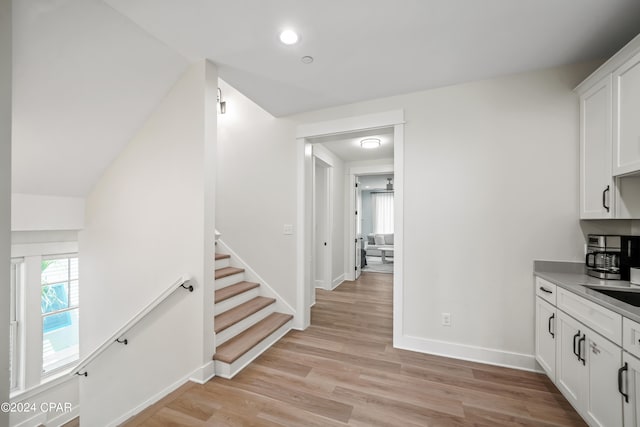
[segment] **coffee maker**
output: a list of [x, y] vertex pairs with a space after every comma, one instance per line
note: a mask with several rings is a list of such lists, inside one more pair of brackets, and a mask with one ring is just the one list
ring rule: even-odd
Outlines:
[[590, 235], [588, 237], [587, 251], [585, 262], [588, 275], [602, 279], [611, 280], [630, 280], [630, 267], [640, 267], [640, 236], [608, 235]]

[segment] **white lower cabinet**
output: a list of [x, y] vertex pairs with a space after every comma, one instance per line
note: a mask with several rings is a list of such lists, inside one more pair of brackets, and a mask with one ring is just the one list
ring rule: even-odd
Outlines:
[[640, 395], [640, 359], [639, 359], [625, 352], [623, 354], [623, 365], [619, 374], [619, 384], [620, 392], [624, 394], [623, 402], [624, 416], [624, 427], [635, 427], [640, 426], [640, 406], [638, 403], [638, 398]]
[[557, 321], [556, 316], [556, 308], [541, 298], [536, 296], [536, 337], [535, 345], [536, 359], [552, 380], [555, 381], [556, 375], [556, 325]]
[[577, 349], [584, 330], [580, 323], [561, 311], [559, 311], [557, 316], [558, 320], [557, 327], [557, 334], [558, 338], [557, 343], [556, 370], [556, 385], [571, 404], [580, 412], [580, 408], [584, 407], [587, 391], [587, 370], [586, 363], [583, 364]]
[[556, 385], [566, 398], [591, 426], [614, 427], [623, 425], [622, 396], [618, 389], [618, 376], [621, 365], [622, 349], [560, 310], [557, 310]]

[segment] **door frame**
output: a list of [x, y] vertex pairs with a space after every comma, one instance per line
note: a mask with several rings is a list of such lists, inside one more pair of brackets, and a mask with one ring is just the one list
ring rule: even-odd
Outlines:
[[313, 150], [308, 138], [342, 134], [366, 130], [393, 127], [394, 141], [394, 247], [393, 331], [394, 343], [402, 336], [403, 326], [403, 285], [404, 259], [403, 255], [404, 233], [403, 197], [404, 191], [404, 109], [396, 110], [327, 121], [299, 124], [296, 131], [297, 191], [297, 205], [296, 226], [297, 230], [296, 249], [296, 313], [294, 319], [294, 329], [305, 330], [310, 324], [310, 298], [312, 274], [312, 197], [312, 160]]
[[[348, 173], [348, 184], [350, 189], [349, 196], [349, 200], [345, 214], [349, 219], [349, 227], [346, 244], [348, 249], [345, 253], [345, 264], [349, 270], [345, 274], [345, 280], [355, 280], [356, 275], [353, 268], [356, 264], [356, 257], [353, 248], [353, 243], [357, 237], [357, 231], [353, 220], [353, 216], [357, 206], [357, 202], [353, 190], [357, 177], [369, 175], [379, 175], [394, 174], [394, 164], [379, 164], [381, 165], [361, 166], [357, 166], [349, 168]], [[394, 216], [394, 248], [395, 246], [395, 227], [397, 223]], [[395, 193], [394, 196], [394, 211], [396, 207], [395, 204]], [[395, 176], [394, 178], [394, 189], [395, 187]], [[395, 267], [395, 256], [394, 258], [394, 269]], [[366, 237], [362, 236], [363, 240]]]
[[[311, 306], [316, 302], [313, 293], [313, 288], [320, 287], [324, 289], [331, 290], [332, 273], [332, 258], [330, 255], [333, 249], [333, 217], [332, 213], [333, 209], [333, 164], [329, 161], [324, 160], [326, 157], [318, 153], [317, 147], [313, 147], [313, 194], [312, 198], [313, 202], [313, 250], [312, 259], [314, 275], [312, 285]], [[317, 262], [317, 253], [320, 248], [319, 242], [316, 241], [317, 235], [317, 227], [322, 227], [323, 235], [322, 239], [325, 243], [321, 250], [323, 251], [322, 264], [320, 267], [321, 273], [321, 279], [319, 284], [316, 275], [318, 269]], [[324, 168], [324, 192], [320, 195], [317, 194], [318, 177], [316, 173], [316, 167]], [[318, 196], [321, 196], [320, 206], [318, 206]]]

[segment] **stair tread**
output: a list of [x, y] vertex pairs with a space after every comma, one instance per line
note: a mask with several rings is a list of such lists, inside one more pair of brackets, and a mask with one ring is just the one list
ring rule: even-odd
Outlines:
[[249, 290], [259, 287], [259, 283], [250, 282], [242, 281], [215, 291], [215, 303], [218, 303], [233, 297]]
[[248, 317], [266, 307], [274, 303], [277, 301], [273, 298], [262, 297], [260, 296], [254, 298], [216, 316], [215, 315], [214, 329], [216, 333], [218, 333], [226, 329], [236, 323]]
[[267, 317], [218, 347], [213, 359], [226, 363], [232, 363], [239, 358], [294, 317], [288, 314], [278, 313], [272, 313]]
[[230, 258], [230, 255], [228, 254], [219, 253], [215, 253], [215, 260], [227, 259]]
[[216, 269], [215, 272], [215, 279], [219, 279], [230, 276], [231, 275], [241, 273], [245, 271], [245, 270], [241, 268], [231, 267], [223, 267], [225, 268]]

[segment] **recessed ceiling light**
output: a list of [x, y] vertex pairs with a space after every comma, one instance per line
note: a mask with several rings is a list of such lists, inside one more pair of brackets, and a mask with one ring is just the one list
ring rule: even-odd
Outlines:
[[287, 45], [292, 45], [298, 42], [299, 38], [298, 34], [295, 31], [288, 29], [281, 32], [279, 37], [281, 42]]
[[311, 64], [314, 60], [314, 58], [310, 56], [304, 56], [301, 58], [301, 62], [305, 64]]
[[376, 138], [367, 138], [360, 141], [361, 147], [366, 149], [370, 149], [377, 148], [380, 146], [380, 139]]

